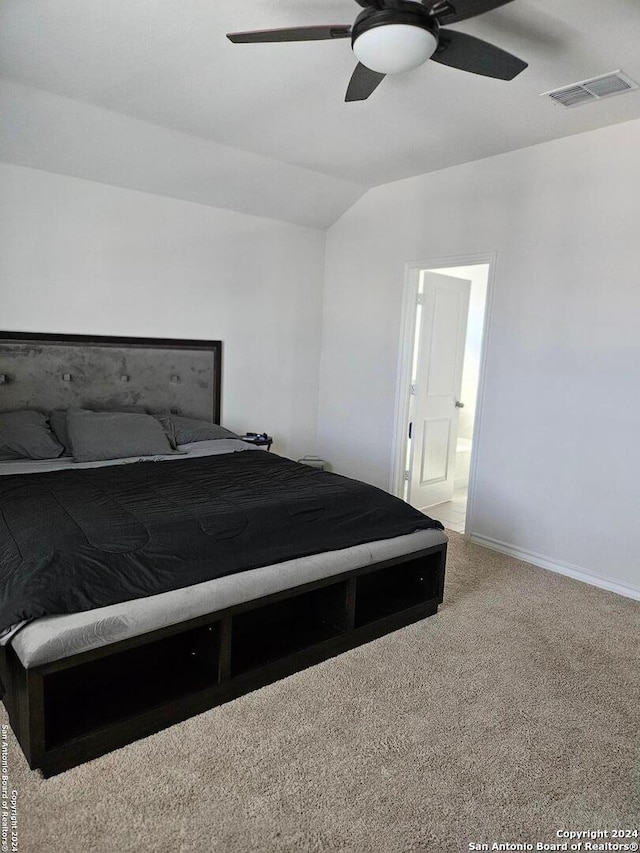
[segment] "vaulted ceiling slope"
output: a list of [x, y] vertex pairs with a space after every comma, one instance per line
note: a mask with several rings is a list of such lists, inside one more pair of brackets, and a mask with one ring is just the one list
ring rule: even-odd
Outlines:
[[323, 228], [340, 216], [369, 187], [639, 117], [640, 90], [570, 109], [554, 105], [539, 93], [619, 69], [640, 83], [640, 2], [631, 0], [518, 0], [454, 26], [458, 30], [483, 38], [524, 59], [530, 66], [511, 82], [488, 79], [431, 62], [406, 73], [388, 77], [366, 102], [344, 103], [345, 88], [355, 64], [348, 39], [298, 43], [233, 45], [225, 37], [226, 32], [319, 24], [351, 24], [362, 7], [351, 0], [107, 0], [0, 0], [0, 68], [3, 116], [0, 132], [0, 158], [11, 162]]
[[366, 191], [365, 187], [272, 158], [136, 119], [108, 110], [40, 90], [11, 83], [0, 79], [0, 160], [10, 163], [250, 214], [322, 229], [327, 228]]

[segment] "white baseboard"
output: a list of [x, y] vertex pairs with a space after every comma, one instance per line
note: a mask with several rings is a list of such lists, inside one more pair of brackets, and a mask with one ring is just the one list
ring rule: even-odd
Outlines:
[[466, 538], [479, 545], [554, 572], [621, 595], [636, 600], [640, 600], [640, 589], [628, 585], [615, 582], [597, 575], [592, 574], [577, 566], [552, 560], [544, 556], [482, 535], [470, 533]]

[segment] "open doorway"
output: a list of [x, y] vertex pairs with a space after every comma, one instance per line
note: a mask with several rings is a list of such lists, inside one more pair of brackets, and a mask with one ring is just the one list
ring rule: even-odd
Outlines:
[[401, 347], [401, 369], [399, 374], [396, 460], [401, 463], [401, 471], [396, 464], [396, 494], [430, 516], [441, 521], [446, 528], [463, 533], [468, 528], [474, 452], [474, 437], [477, 433], [478, 406], [487, 299], [493, 257], [485, 256], [481, 258], [456, 259], [458, 263], [413, 264], [410, 268]]

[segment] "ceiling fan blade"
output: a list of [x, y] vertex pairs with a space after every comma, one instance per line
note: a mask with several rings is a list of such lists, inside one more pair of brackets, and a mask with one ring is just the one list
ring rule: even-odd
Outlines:
[[438, 0], [430, 9], [441, 25], [445, 25], [465, 20], [487, 12], [513, 1], [511, 0], [450, 0]]
[[439, 33], [439, 46], [431, 58], [435, 61], [458, 69], [477, 74], [498, 79], [511, 80], [528, 67], [528, 63], [487, 42], [465, 33], [446, 29], [441, 29]]
[[378, 72], [373, 71], [359, 62], [353, 73], [349, 83], [345, 98], [346, 102], [365, 100], [369, 97], [382, 81], [386, 75]]
[[310, 26], [232, 33], [227, 33], [227, 38], [234, 43], [251, 43], [288, 42], [322, 40], [342, 38], [348, 38], [351, 34], [351, 25], [321, 25], [319, 26]]

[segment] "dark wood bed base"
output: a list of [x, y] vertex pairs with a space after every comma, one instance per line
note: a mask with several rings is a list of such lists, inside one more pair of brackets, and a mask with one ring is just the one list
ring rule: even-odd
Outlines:
[[32, 769], [39, 768], [45, 777], [54, 775], [382, 635], [435, 613], [443, 599], [446, 543], [344, 573], [41, 666], [26, 670], [10, 645], [0, 649], [0, 674], [7, 690], [3, 700], [14, 732]]

